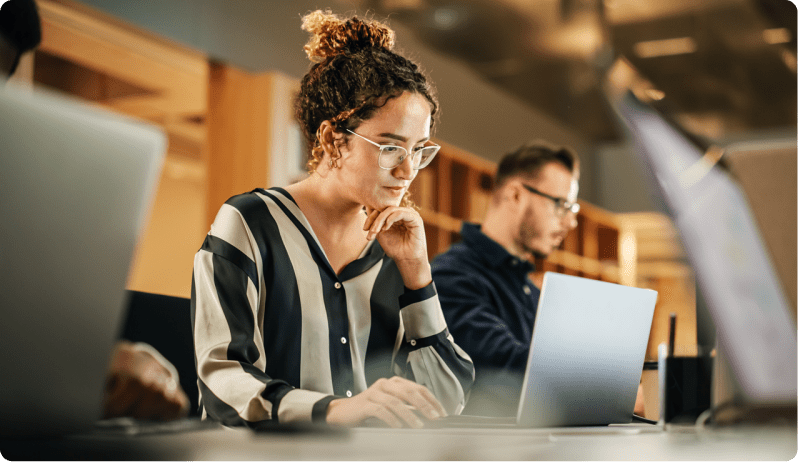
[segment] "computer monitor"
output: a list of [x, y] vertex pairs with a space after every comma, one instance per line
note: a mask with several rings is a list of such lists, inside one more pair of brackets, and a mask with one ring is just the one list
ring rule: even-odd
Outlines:
[[717, 329], [718, 346], [726, 356], [738, 387], [737, 393], [747, 402], [765, 405], [796, 405], [796, 330], [790, 315], [790, 305], [772, 265], [744, 193], [732, 177], [713, 161], [712, 153], [708, 156], [653, 108], [639, 100], [626, 84], [635, 79], [624, 79], [623, 74], [634, 73], [633, 69], [621, 62], [610, 72], [607, 87], [610, 102], [636, 146], [636, 150], [647, 169], [656, 192], [664, 202], [678, 230], [689, 260], [695, 271], [697, 284]]

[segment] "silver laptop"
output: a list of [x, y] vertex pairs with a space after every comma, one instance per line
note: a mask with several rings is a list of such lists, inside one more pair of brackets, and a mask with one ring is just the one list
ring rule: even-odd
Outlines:
[[452, 416], [437, 426], [470, 427], [500, 427], [504, 426], [541, 427], [605, 426], [611, 424], [626, 424], [631, 422], [657, 297], [657, 291], [626, 286], [556, 273], [548, 272], [544, 275], [517, 416], [512, 419], [470, 416]]
[[124, 307], [125, 285], [134, 248], [156, 187], [167, 139], [158, 129], [49, 94], [31, 93], [8, 86], [0, 88], [0, 232], [0, 296], [3, 320], [0, 324], [0, 436], [56, 434], [86, 430], [100, 417], [103, 385], [111, 347], [118, 333]]
[[656, 291], [548, 272], [544, 276], [517, 418], [518, 425], [528, 427], [588, 426], [631, 422], [657, 297]]

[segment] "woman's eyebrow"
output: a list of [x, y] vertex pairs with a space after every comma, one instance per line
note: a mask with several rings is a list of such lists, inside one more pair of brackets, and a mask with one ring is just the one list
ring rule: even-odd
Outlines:
[[[381, 133], [377, 135], [379, 137], [388, 138], [403, 142], [407, 142], [408, 138], [393, 133], [389, 133], [385, 132], [387, 133]], [[426, 142], [430, 140], [430, 137], [426, 137], [418, 141], [418, 143]]]

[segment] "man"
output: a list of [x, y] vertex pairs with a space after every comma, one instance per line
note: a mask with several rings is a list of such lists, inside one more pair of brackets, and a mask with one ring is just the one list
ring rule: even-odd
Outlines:
[[[145, 344], [121, 341], [116, 344], [110, 359], [103, 405], [104, 418], [121, 417], [130, 417], [155, 420], [170, 420], [186, 415], [188, 411], [189, 400], [179, 385], [177, 373], [173, 365], [151, 347]], [[0, 1], [0, 92], [5, 81], [12, 76], [24, 54], [36, 48], [41, 40], [41, 26], [36, 6], [33, 0], [10, 0], [5, 2]]]
[[[493, 194], [482, 226], [464, 222], [461, 232], [462, 241], [434, 259], [432, 269], [447, 325], [460, 346], [472, 357], [476, 372], [476, 380], [463, 414], [492, 415], [516, 415], [540, 291], [527, 275], [535, 269], [531, 261], [535, 257], [544, 258], [559, 246], [569, 231], [577, 226], [579, 163], [578, 157], [571, 149], [537, 141], [525, 145], [504, 157], [499, 163]], [[642, 412], [642, 393], [639, 397], [635, 412]]]

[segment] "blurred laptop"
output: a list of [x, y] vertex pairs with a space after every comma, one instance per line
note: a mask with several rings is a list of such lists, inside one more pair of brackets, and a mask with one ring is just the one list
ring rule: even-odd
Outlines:
[[3, 315], [0, 332], [0, 436], [59, 434], [89, 429], [101, 415], [101, 402], [109, 355], [120, 328], [125, 302], [125, 287], [133, 252], [156, 187], [166, 147], [166, 136], [155, 128], [53, 95], [14, 89], [10, 84], [0, 90], [0, 214], [3, 218], [0, 230], [0, 297]]
[[633, 410], [642, 371], [657, 295], [655, 291], [556, 273], [546, 272], [544, 276], [517, 415], [513, 418], [466, 416], [450, 416], [431, 426], [460, 427], [549, 427], [606, 426], [612, 424], [627, 424], [633, 421]]
[[[782, 285], [772, 262], [749, 204], [751, 199], [760, 205], [764, 200], [756, 192], [749, 198], [719, 161], [725, 150], [702, 151], [676, 126], [670, 123], [658, 112], [634, 94], [647, 84], [633, 67], [622, 59], [611, 68], [606, 88], [611, 104], [633, 140], [648, 172], [656, 195], [662, 198], [679, 231], [688, 258], [695, 271], [698, 286], [716, 327], [718, 348], [726, 357], [736, 383], [730, 395], [721, 399], [716, 395], [714, 405], [745, 403], [747, 407], [796, 408], [796, 333], [789, 300], [784, 291], [785, 284], [795, 288], [795, 280]], [[773, 170], [784, 168], [795, 168], [795, 144], [783, 154], [792, 156], [792, 162], [772, 166]], [[734, 167], [738, 160], [732, 156], [725, 161], [746, 181], [745, 164]], [[782, 207], [795, 207], [795, 200], [783, 200], [777, 195], [768, 199]], [[794, 254], [791, 268], [784, 272], [795, 279]], [[791, 238], [794, 250], [795, 225], [793, 221]], [[794, 196], [795, 182], [786, 196]], [[767, 166], [756, 160], [757, 170]]]

